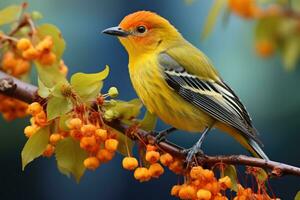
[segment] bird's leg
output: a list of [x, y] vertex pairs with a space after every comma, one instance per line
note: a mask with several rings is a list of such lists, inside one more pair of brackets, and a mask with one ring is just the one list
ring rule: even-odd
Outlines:
[[192, 148], [186, 150], [187, 152], [187, 158], [186, 156], [187, 165], [188, 167], [191, 162], [193, 158], [193, 156], [199, 153], [203, 154], [203, 151], [201, 149], [202, 144], [205, 138], [208, 134], [210, 130], [211, 129], [207, 127], [201, 135], [200, 139], [197, 142]]
[[165, 140], [167, 135], [168, 135], [172, 132], [178, 129], [175, 129], [177, 128], [171, 127], [164, 130], [160, 131], [159, 131], [155, 137], [155, 141], [156, 143], [160, 143], [160, 142]]

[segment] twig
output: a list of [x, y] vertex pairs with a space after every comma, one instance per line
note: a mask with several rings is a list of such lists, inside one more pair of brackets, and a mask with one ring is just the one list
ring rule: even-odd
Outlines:
[[[237, 165], [242, 165], [258, 167], [270, 169], [274, 176], [291, 175], [300, 176], [300, 168], [282, 163], [273, 161], [267, 161], [262, 159], [240, 155], [221, 155], [215, 156], [201, 155], [197, 155], [197, 162], [201, 165], [213, 166], [218, 163], [223, 163]], [[37, 93], [38, 88], [35, 86], [21, 81], [17, 79], [12, 77], [7, 74], [0, 71], [0, 93], [23, 101], [29, 103], [42, 100]], [[180, 159], [184, 159], [186, 155], [182, 148], [168, 141], [163, 141], [155, 145], [157, 145], [160, 149]], [[148, 132], [140, 129], [138, 129], [136, 133], [146, 144], [155, 142], [155, 136]], [[110, 122], [104, 122], [113, 128], [125, 133], [128, 128], [128, 126], [121, 123], [117, 120]], [[137, 140], [137, 137], [133, 135], [129, 135], [130, 139]]]

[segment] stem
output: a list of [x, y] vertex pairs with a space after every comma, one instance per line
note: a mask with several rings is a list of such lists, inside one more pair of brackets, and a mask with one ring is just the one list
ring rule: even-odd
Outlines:
[[[291, 175], [300, 176], [300, 168], [282, 163], [273, 161], [268, 161], [258, 158], [251, 157], [243, 155], [219, 155], [215, 156], [201, 155], [197, 155], [197, 160], [196, 161], [199, 165], [203, 165], [212, 166], [219, 163], [223, 163], [237, 165], [242, 165], [258, 167], [270, 169], [274, 176]], [[0, 71], [0, 93], [17, 99], [25, 102], [30, 103], [43, 100], [37, 94], [38, 88], [31, 84], [26, 83], [15, 78], [5, 73]], [[185, 159], [186, 155], [183, 150], [183, 148], [176, 145], [168, 141], [164, 141], [156, 144], [159, 148], [177, 158], [181, 159]], [[145, 131], [139, 128], [135, 134], [127, 135], [133, 140], [138, 140], [139, 137], [145, 144], [151, 143], [155, 143], [155, 136], [149, 132]], [[126, 133], [126, 131], [129, 127], [121, 123], [117, 120], [110, 122], [106, 121], [105, 123], [109, 126], [122, 132], [122, 133]]]

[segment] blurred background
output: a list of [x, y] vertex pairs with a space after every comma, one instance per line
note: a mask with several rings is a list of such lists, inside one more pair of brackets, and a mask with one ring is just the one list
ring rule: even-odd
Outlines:
[[[198, 0], [189, 5], [183, 0], [146, 1], [138, 0], [90, 0], [86, 1], [78, 0], [28, 0], [30, 10], [39, 10], [44, 16], [41, 22], [53, 23], [60, 28], [67, 43], [67, 47], [64, 57], [65, 62], [69, 68], [71, 74], [79, 71], [84, 72], [96, 72], [102, 70], [107, 63], [111, 68], [110, 77], [106, 80], [104, 91], [111, 86], [119, 87], [120, 99], [128, 100], [137, 97], [130, 83], [127, 66], [128, 60], [126, 52], [115, 38], [100, 34], [103, 29], [118, 24], [125, 15], [138, 10], [149, 10], [154, 11], [165, 17], [180, 30], [184, 37], [207, 54], [224, 79], [236, 92], [246, 106], [252, 117], [255, 125], [265, 146], [264, 150], [272, 160], [300, 166], [299, 132], [300, 114], [300, 70], [297, 68], [291, 72], [284, 70], [282, 61], [278, 55], [268, 59], [262, 59], [256, 55], [254, 45], [254, 21], [246, 21], [236, 16], [231, 16], [225, 28], [219, 19], [209, 38], [204, 41], [200, 41], [200, 35], [213, 1]], [[160, 179], [141, 184], [132, 178], [132, 173], [122, 169], [121, 164], [122, 157], [118, 155], [113, 161], [103, 165], [94, 172], [87, 171], [79, 184], [63, 175], [57, 170], [55, 159], [41, 158], [32, 163], [22, 172], [20, 154], [26, 139], [22, 133], [27, 121], [20, 119], [7, 123], [0, 118], [0, 130], [1, 134], [0, 147], [0, 199], [41, 199], [45, 200], [76, 199], [101, 199], [106, 200], [129, 199], [172, 199], [170, 192], [171, 187], [177, 183], [178, 177], [168, 171]], [[213, 129], [204, 144], [204, 149], [207, 154], [248, 154], [236, 141], [225, 134]], [[272, 179], [270, 182], [273, 192], [282, 199], [292, 199], [300, 188], [300, 177], [284, 177], [279, 179]], [[176, 132], [169, 139], [185, 147], [190, 147], [200, 136], [187, 133]], [[18, 0], [0, 0], [0, 8], [13, 3], [22, 3]], [[158, 130], [168, 127], [159, 121]]]

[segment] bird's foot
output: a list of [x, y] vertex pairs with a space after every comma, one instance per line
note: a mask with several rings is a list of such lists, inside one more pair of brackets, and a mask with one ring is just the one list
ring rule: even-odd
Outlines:
[[204, 153], [201, 149], [200, 149], [198, 145], [194, 145], [194, 146], [188, 149], [184, 149], [183, 152], [184, 153], [186, 154], [186, 161], [185, 159], [187, 167], [189, 167], [193, 160], [195, 156], [200, 155], [200, 156], [205, 154]]
[[157, 144], [161, 142], [166, 140], [166, 135], [167, 135], [166, 131], [159, 131], [161, 132], [156, 132], [155, 141], [156, 145]]

